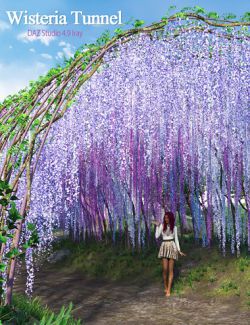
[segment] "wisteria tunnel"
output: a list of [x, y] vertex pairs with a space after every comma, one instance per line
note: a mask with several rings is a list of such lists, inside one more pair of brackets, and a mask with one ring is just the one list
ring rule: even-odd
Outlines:
[[[17, 197], [25, 198], [28, 175], [32, 174], [32, 168], [36, 169], [30, 181], [30, 207], [25, 220], [36, 224], [41, 241], [37, 250], [42, 252], [48, 248], [54, 237], [53, 231], [57, 228], [69, 231], [76, 240], [85, 240], [86, 236], [92, 236], [99, 240], [109, 231], [114, 242], [125, 230], [132, 247], [144, 248], [151, 236], [151, 219], [162, 220], [162, 208], [173, 211], [183, 232], [191, 224], [195, 238], [204, 246], [209, 246], [214, 236], [218, 238], [223, 253], [228, 242], [232, 252], [240, 253], [241, 245], [246, 244], [250, 250], [250, 125], [249, 96], [249, 38], [239, 34], [237, 29], [230, 35], [220, 28], [214, 29], [201, 22], [191, 23], [185, 28], [181, 28], [182, 21], [178, 20], [170, 23], [159, 30], [131, 35], [129, 39], [120, 38], [115, 45], [102, 53], [102, 60], [94, 72], [94, 67], [87, 67], [90, 78], [82, 84], [65, 111], [51, 126], [45, 140], [46, 127], [38, 134], [34, 143], [32, 158], [19, 179]], [[36, 101], [38, 105], [31, 111], [30, 116], [35, 116], [62, 85], [55, 80], [45, 87]], [[76, 65], [66, 86], [69, 91], [75, 88], [82, 72]], [[25, 253], [30, 275], [30, 287], [32, 282], [32, 248]], [[58, 115], [62, 109], [59, 104], [68, 100], [62, 97], [50, 107], [49, 113], [53, 114], [52, 107]], [[36, 128], [28, 128], [23, 137], [31, 144]], [[21, 169], [17, 168], [11, 174], [10, 178], [13, 183]], [[29, 231], [23, 223], [22, 239], [29, 236]], [[3, 168], [7, 154], [3, 153], [0, 164]], [[11, 143], [10, 139], [3, 148], [6, 153]], [[20, 210], [25, 199], [18, 202]], [[39, 147], [44, 140], [40, 154]]]

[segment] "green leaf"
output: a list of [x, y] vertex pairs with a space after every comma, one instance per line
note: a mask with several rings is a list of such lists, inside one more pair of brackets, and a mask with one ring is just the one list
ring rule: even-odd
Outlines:
[[14, 222], [8, 221], [7, 222], [7, 226], [9, 230], [16, 229], [18, 228], [16, 227]]
[[0, 242], [2, 243], [6, 243], [7, 241], [7, 237], [2, 235], [1, 233], [0, 235]]
[[5, 181], [0, 180], [0, 188], [4, 190], [9, 188], [9, 184]]
[[3, 206], [7, 206], [8, 204], [8, 200], [4, 198], [0, 199], [0, 204]]
[[232, 13], [227, 13], [229, 14], [225, 14], [222, 16], [226, 19], [235, 19], [237, 16], [236, 15]]
[[228, 27], [227, 26], [226, 31], [230, 33], [234, 30], [233, 27]]
[[19, 254], [19, 252], [17, 248], [13, 248], [12, 250], [12, 254], [15, 256]]
[[205, 9], [201, 7], [196, 5], [194, 8], [195, 12], [198, 14], [203, 13], [201, 14], [205, 14]]
[[18, 220], [24, 219], [23, 218], [20, 214], [16, 207], [16, 206], [15, 202], [10, 202], [11, 206], [11, 208], [7, 211], [9, 212], [8, 217], [9, 220], [14, 223]]
[[241, 29], [243, 31], [248, 31], [248, 26], [242, 26]]
[[57, 79], [57, 86], [59, 87], [62, 81], [62, 77], [60, 75]]
[[24, 140], [20, 143], [19, 147], [22, 152], [23, 152], [27, 151], [28, 147], [28, 140]]
[[52, 114], [48, 112], [46, 112], [45, 117], [46, 120], [49, 121], [50, 121], [50, 120], [52, 116]]
[[6, 265], [4, 263], [0, 263], [0, 272], [4, 272], [6, 268]]
[[12, 258], [20, 254], [19, 253], [19, 252], [17, 248], [12, 248], [5, 256], [8, 258]]
[[[21, 125], [22, 126], [24, 126], [26, 122], [27, 120], [28, 122], [29, 116], [27, 114], [23, 113], [21, 114], [17, 117], [17, 123]], [[28, 92], [27, 94], [27, 99], [28, 97]]]
[[123, 33], [123, 30], [119, 28], [117, 28], [118, 29], [115, 29], [114, 33], [116, 34], [114, 35], [119, 35]]
[[143, 24], [144, 26], [145, 21], [143, 20], [135, 20], [134, 24], [132, 25], [136, 28], [138, 28], [142, 26]]
[[208, 15], [209, 18], [214, 19], [218, 19], [219, 17], [218, 13], [214, 12], [209, 12]]
[[34, 231], [31, 236], [29, 240], [30, 245], [31, 244], [35, 243], [39, 243], [39, 237], [37, 231]]
[[243, 21], [250, 22], [250, 12], [246, 12], [242, 18]]
[[185, 18], [187, 14], [183, 12], [179, 12], [175, 14], [175, 16], [181, 18]]
[[10, 140], [12, 140], [16, 134], [16, 132], [14, 129], [10, 134], [10, 138], [9, 136]]
[[10, 197], [10, 200], [19, 200], [17, 196], [14, 195]]
[[36, 118], [32, 124], [32, 127], [34, 127], [38, 125], [39, 125], [40, 121], [37, 117], [37, 120]]
[[27, 225], [27, 229], [31, 231], [34, 231], [36, 228], [35, 224], [28, 222]]
[[22, 156], [19, 156], [14, 165], [15, 170], [16, 169], [20, 167], [22, 160]]
[[23, 249], [25, 249], [25, 250], [29, 248], [30, 246], [28, 242], [27, 241], [24, 245], [23, 243]]

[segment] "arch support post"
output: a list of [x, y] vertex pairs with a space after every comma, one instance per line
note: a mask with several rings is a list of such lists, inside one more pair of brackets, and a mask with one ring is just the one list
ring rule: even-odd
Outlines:
[[[16, 256], [15, 256], [11, 259], [10, 264], [10, 266], [8, 270], [7, 280], [6, 289], [6, 297], [5, 304], [7, 305], [11, 305], [12, 301], [12, 295], [14, 280], [15, 271], [16, 263]], [[24, 221], [24, 219], [27, 203], [28, 193], [28, 189], [27, 189], [23, 199], [21, 207], [20, 214], [23, 218], [23, 219], [17, 221], [17, 227], [13, 241], [13, 247], [18, 248], [20, 238], [22, 230], [22, 226]]]

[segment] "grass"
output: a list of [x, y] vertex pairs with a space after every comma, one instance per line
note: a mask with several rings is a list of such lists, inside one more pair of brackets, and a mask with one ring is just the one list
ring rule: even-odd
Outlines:
[[[195, 242], [192, 235], [184, 235], [180, 241], [181, 249], [187, 256], [180, 256], [174, 267], [174, 279], [172, 289], [172, 294], [177, 295], [194, 293], [203, 297], [213, 297], [217, 299], [233, 299], [231, 302], [245, 308], [250, 309], [250, 265], [247, 247], [243, 247], [242, 252], [240, 257], [233, 256], [228, 247], [225, 258], [219, 250], [219, 243], [215, 240], [211, 248], [201, 247], [200, 242]], [[139, 252], [126, 249], [119, 243], [115, 245], [101, 241], [97, 242], [93, 240], [83, 243], [76, 243], [67, 238], [54, 243], [54, 250], [69, 249], [71, 254], [62, 260], [50, 266], [66, 273], [75, 271], [84, 273], [87, 276], [94, 278], [103, 278], [111, 280], [121, 280], [138, 283], [145, 283], [162, 281], [162, 269], [161, 262], [157, 257], [159, 247], [154, 243], [151, 247]], [[12, 307], [4, 307], [0, 308], [0, 319], [5, 324], [37, 324], [50, 325], [83, 324], [71, 317], [72, 305], [71, 302], [67, 308], [63, 307], [58, 314], [54, 314], [48, 307], [44, 307], [38, 298], [30, 300], [22, 296], [14, 294]]]
[[13, 325], [17, 324], [18, 325], [30, 324], [35, 325], [71, 325], [79, 325], [83, 324], [80, 320], [76, 320], [72, 317], [71, 313], [73, 306], [71, 302], [67, 308], [63, 306], [58, 314], [56, 314], [50, 310], [47, 306], [45, 308], [37, 297], [33, 299], [29, 299], [22, 295], [13, 294], [13, 302], [11, 306], [0, 306], [0, 324]]
[[219, 299], [235, 299], [234, 301], [244, 308], [250, 306], [250, 267], [249, 256], [246, 247], [242, 251], [241, 257], [238, 258], [232, 255], [228, 249], [224, 258], [215, 245], [211, 249], [203, 248], [194, 248], [190, 254], [190, 259], [194, 258], [195, 253], [200, 262], [187, 273], [182, 281], [183, 285], [183, 290], [187, 293], [191, 291], [196, 291], [206, 297], [211, 297]]
[[[250, 295], [250, 265], [247, 247], [242, 247], [241, 257], [238, 258], [230, 253], [230, 247], [227, 247], [225, 258], [219, 250], [219, 243], [215, 240], [211, 248], [203, 247], [199, 243], [195, 243], [192, 235], [184, 235], [180, 242], [182, 250], [187, 256], [179, 256], [179, 260], [175, 262], [174, 274], [174, 280], [172, 288], [172, 292], [178, 294], [187, 293], [191, 291], [196, 292], [207, 297], [225, 298], [234, 296], [241, 305], [249, 307]], [[141, 252], [133, 252], [122, 247], [119, 243], [115, 246], [103, 242], [75, 243], [68, 239], [63, 239], [55, 245], [55, 249], [68, 248], [71, 252], [70, 256], [58, 263], [59, 267], [70, 272], [79, 271], [90, 277], [99, 277], [111, 280], [133, 280], [137, 282], [142, 281], [162, 281], [162, 268], [160, 260], [157, 258], [158, 248], [156, 244], [148, 248]]]
[[142, 273], [145, 278], [150, 277], [157, 278], [161, 271], [161, 267], [155, 267], [155, 255], [157, 252], [157, 248], [153, 247], [140, 253], [136, 252], [132, 252], [128, 249], [124, 249], [118, 246], [115, 247], [103, 242], [87, 244], [82, 243], [76, 244], [67, 239], [60, 243], [61, 247], [66, 248], [71, 250], [71, 256], [62, 262], [58, 262], [61, 266], [70, 271], [79, 271], [83, 272], [90, 277], [101, 277], [113, 280], [124, 279], [128, 279], [132, 277], [139, 277]]

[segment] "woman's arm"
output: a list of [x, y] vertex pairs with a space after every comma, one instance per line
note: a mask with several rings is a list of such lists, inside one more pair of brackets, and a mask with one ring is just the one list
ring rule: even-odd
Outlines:
[[159, 238], [162, 232], [162, 224], [161, 224], [157, 226], [156, 227], [155, 237], [156, 239]]
[[177, 226], [174, 226], [174, 235], [175, 241], [177, 248], [177, 249], [180, 253], [180, 247], [178, 237]]

